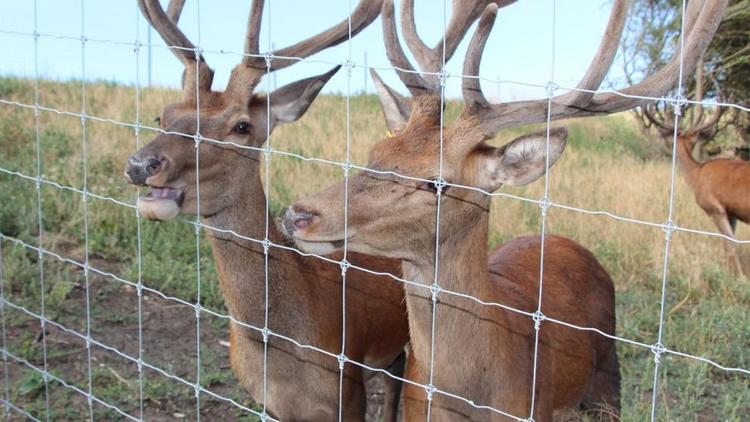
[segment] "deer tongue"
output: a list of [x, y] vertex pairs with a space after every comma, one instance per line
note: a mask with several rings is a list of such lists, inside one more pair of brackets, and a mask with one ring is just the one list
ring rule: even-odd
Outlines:
[[141, 215], [150, 220], [168, 221], [173, 219], [179, 214], [180, 208], [184, 199], [184, 191], [180, 189], [159, 187], [152, 187], [152, 190], [144, 196], [138, 198], [136, 206]]

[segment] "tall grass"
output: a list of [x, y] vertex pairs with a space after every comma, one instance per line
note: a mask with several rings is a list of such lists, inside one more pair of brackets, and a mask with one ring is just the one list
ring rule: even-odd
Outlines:
[[[659, 224], [668, 221], [672, 162], [658, 155], [650, 142], [641, 138], [630, 117], [626, 114], [600, 118], [562, 122], [570, 131], [568, 148], [551, 173], [549, 191], [554, 203]], [[730, 367], [750, 368], [750, 316], [747, 284], [728, 273], [720, 238], [676, 232], [669, 248], [665, 304], [664, 341], [668, 348], [705, 357]], [[548, 213], [547, 232], [567, 236], [590, 248], [616, 281], [618, 335], [651, 345], [657, 340], [666, 236], [660, 228], [554, 207]], [[741, 420], [750, 417], [750, 376], [721, 371], [702, 362], [666, 355], [659, 375], [661, 387], [658, 405], [660, 420]], [[145, 284], [190, 301], [196, 296], [195, 243], [192, 227], [179, 221], [165, 224], [143, 223], [143, 278]], [[345, 98], [323, 95], [300, 122], [277, 129], [273, 137], [274, 148], [309, 156], [341, 161], [345, 156]], [[137, 193], [121, 176], [127, 156], [137, 149], [134, 130], [94, 121], [89, 124], [89, 190], [133, 204]], [[133, 281], [137, 277], [135, 212], [101, 200], [92, 200], [90, 207], [90, 254], [105, 263], [113, 273]], [[82, 187], [81, 122], [75, 117], [41, 113], [42, 174], [45, 178], [78, 188]], [[83, 255], [82, 202], [78, 194], [43, 186], [43, 246], [61, 255], [80, 260]], [[284, 206], [341, 179], [341, 167], [304, 162], [274, 154], [270, 169], [271, 208], [277, 212]], [[34, 111], [0, 105], [0, 166], [32, 176], [36, 174]], [[623, 420], [643, 420], [650, 414], [654, 360], [651, 351], [621, 343], [619, 347], [623, 378]], [[35, 244], [37, 234], [34, 183], [0, 173], [0, 232]], [[501, 197], [494, 198], [491, 213], [490, 250], [515, 236], [540, 233], [540, 211], [537, 205]], [[3, 280], [10, 299], [35, 309], [39, 308], [36, 255], [3, 241]], [[368, 95], [351, 98], [351, 161], [365, 166], [369, 148], [386, 133], [376, 98]], [[125, 122], [135, 122], [135, 94], [134, 89], [100, 82], [86, 85], [89, 114]], [[672, 219], [678, 226], [716, 232], [709, 219], [697, 206], [677, 172]], [[74, 268], [49, 261], [47, 292], [51, 314], [66, 315], [66, 292], [81, 278]], [[80, 84], [41, 82], [41, 104], [63, 110], [80, 110]], [[203, 243], [201, 270], [203, 304], [216, 309], [224, 309], [208, 247]], [[146, 122], [159, 115], [162, 106], [180, 97], [179, 93], [155, 89], [142, 92], [141, 120]], [[33, 104], [33, 84], [22, 79], [0, 79], [0, 98]], [[526, 187], [501, 191], [538, 200], [544, 193], [542, 181]], [[503, 133], [494, 142], [497, 146], [533, 127]], [[460, 104], [450, 102], [447, 110], [448, 120], [455, 118]], [[748, 228], [739, 227], [739, 238], [748, 239]], [[749, 254], [741, 248], [745, 264]], [[141, 144], [149, 140], [145, 132]]]

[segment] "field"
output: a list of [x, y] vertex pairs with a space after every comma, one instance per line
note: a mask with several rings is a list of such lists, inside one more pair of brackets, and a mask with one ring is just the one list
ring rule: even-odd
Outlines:
[[[78, 192], [41, 184], [42, 247], [64, 258], [84, 263], [87, 241], [89, 265], [112, 275], [89, 272], [91, 325], [86, 325], [85, 273], [79, 266], [23, 246], [19, 241], [36, 247], [39, 241], [36, 182], [0, 171], [1, 283], [7, 300], [84, 335], [90, 327], [91, 338], [137, 358], [139, 337], [137, 290], [120, 280], [138, 281], [165, 294], [194, 303], [199, 285], [202, 305], [225, 314], [209, 247], [202, 237], [199, 250], [200, 260], [197, 264], [194, 227], [184, 221], [140, 224], [140, 267], [137, 259], [139, 226], [134, 210], [94, 196], [88, 199], [88, 237], [84, 236], [83, 200]], [[550, 177], [550, 197], [555, 203], [660, 224], [667, 220], [671, 164], [649, 140], [644, 140], [627, 114], [564, 123], [570, 128], [569, 145]], [[676, 231], [670, 246], [663, 341], [669, 349], [706, 358], [728, 367], [750, 368], [750, 289], [728, 271], [720, 238]], [[657, 342], [665, 237], [662, 229], [554, 207], [547, 216], [547, 232], [571, 237], [593, 251], [616, 282], [618, 336], [649, 344]], [[196, 363], [196, 326], [194, 309], [146, 292], [143, 297], [143, 361], [181, 378], [194, 381], [198, 369], [203, 387], [251, 408], [243, 391], [236, 386], [227, 356], [227, 325], [225, 320], [202, 314], [200, 327], [201, 361]], [[723, 371], [700, 361], [667, 354], [662, 356], [658, 420], [744, 420], [750, 418], [750, 375]], [[87, 360], [91, 350], [93, 395], [134, 415], [139, 415], [139, 376], [136, 364], [95, 344], [88, 350], [84, 339], [53, 326], [46, 327], [47, 365], [51, 373], [85, 392], [88, 388]], [[88, 120], [87, 190], [133, 205], [138, 191], [125, 183], [122, 173], [127, 157], [138, 148], [134, 129]], [[323, 95], [300, 122], [277, 129], [272, 139], [274, 148], [325, 159], [343, 160], [345, 148], [345, 97]], [[83, 189], [82, 125], [78, 117], [42, 111], [40, 117], [41, 172], [44, 179], [77, 189]], [[294, 200], [322, 188], [341, 177], [341, 168], [274, 155], [270, 166], [270, 198], [274, 215]], [[0, 167], [32, 177], [38, 172], [33, 109], [0, 105]], [[623, 420], [645, 420], [650, 414], [654, 364], [651, 350], [621, 343], [618, 349], [622, 366]], [[195, 405], [194, 389], [159, 372], [143, 368], [144, 415], [150, 420], [194, 419]], [[489, 249], [519, 235], [540, 233], [540, 213], [537, 205], [502, 197], [493, 200]], [[16, 306], [3, 307], [8, 353], [40, 368], [45, 366], [39, 320]], [[364, 166], [369, 147], [385, 133], [376, 97], [362, 94], [351, 99], [352, 161]], [[130, 124], [136, 121], [135, 89], [106, 83], [86, 84], [88, 114]], [[4, 367], [10, 401], [38, 418], [44, 418], [45, 400], [43, 377], [27, 366], [11, 360]], [[88, 414], [87, 398], [53, 380], [49, 384], [51, 420], [79, 420]], [[708, 217], [698, 207], [677, 173], [673, 220], [680, 227], [716, 232]], [[81, 108], [80, 82], [59, 83], [40, 82], [40, 104], [77, 113]], [[165, 104], [180, 97], [178, 92], [157, 89], [141, 91], [140, 120], [149, 126]], [[205, 393], [200, 396], [203, 417], [253, 420], [251, 415]], [[34, 104], [34, 86], [31, 80], [0, 78], [0, 98]], [[502, 191], [536, 200], [542, 196], [544, 183], [538, 182], [523, 188]], [[118, 413], [94, 401], [97, 419], [118, 419]], [[746, 273], [750, 270], [750, 248], [740, 246]], [[524, 132], [503, 133], [494, 143], [500, 144]], [[750, 239], [748, 227], [740, 226], [738, 238]], [[459, 104], [449, 103], [448, 120], [457, 113]], [[143, 130], [139, 143], [145, 144], [153, 134]], [[42, 292], [40, 266], [44, 272]]]

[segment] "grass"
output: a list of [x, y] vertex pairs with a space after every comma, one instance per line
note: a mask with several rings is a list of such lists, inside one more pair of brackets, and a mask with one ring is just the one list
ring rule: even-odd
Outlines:
[[[656, 223], [667, 221], [671, 162], [657, 154], [657, 147], [642, 138], [628, 114], [602, 118], [565, 122], [570, 131], [569, 146], [550, 176], [550, 193], [554, 203]], [[720, 239], [678, 231], [670, 245], [663, 342], [672, 349], [710, 359], [728, 367], [750, 368], [750, 289], [727, 271]], [[665, 246], [663, 231], [653, 227], [553, 207], [547, 217], [548, 232], [571, 237], [593, 251], [616, 282], [618, 335], [648, 344], [656, 342]], [[659, 420], [742, 420], [750, 417], [750, 376], [720, 370], [687, 358], [665, 355], [659, 375], [661, 388], [657, 408]], [[194, 227], [179, 221], [167, 224], [141, 223], [142, 280], [146, 285], [188, 301], [194, 301], [197, 293]], [[107, 201], [89, 200], [89, 258], [94, 265], [129, 281], [139, 279], [136, 212]], [[320, 158], [343, 161], [345, 154], [345, 99], [338, 96], [321, 96], [300, 122], [277, 129], [272, 140], [274, 148]], [[88, 190], [132, 204], [137, 194], [120, 175], [127, 156], [148, 140], [148, 133], [138, 141], [133, 130], [106, 123], [88, 122]], [[40, 117], [41, 172], [46, 179], [80, 189], [83, 182], [80, 119], [43, 112]], [[42, 184], [42, 243], [46, 249], [81, 262], [84, 258], [83, 202], [78, 194]], [[340, 179], [341, 168], [274, 155], [270, 170], [271, 208], [276, 215], [289, 203]], [[46, 316], [80, 331], [85, 331], [82, 287], [85, 278], [79, 267], [44, 257]], [[138, 323], [133, 291], [110, 278], [95, 276], [92, 332], [117, 343], [118, 333], [132, 341]], [[0, 233], [36, 245], [39, 240], [35, 183], [0, 172]], [[0, 166], [33, 177], [37, 169], [33, 110], [0, 105]], [[623, 380], [623, 420], [644, 420], [650, 416], [653, 376], [653, 354], [647, 349], [619, 343]], [[2, 279], [5, 295], [13, 302], [40, 313], [39, 258], [35, 252], [3, 240], [2, 245]], [[98, 352], [93, 384], [99, 396], [137, 414], [137, 370], [102, 350]], [[534, 205], [500, 197], [493, 200], [489, 249], [519, 235], [540, 233], [539, 208]], [[351, 160], [364, 166], [370, 145], [385, 134], [378, 103], [374, 96], [356, 96], [351, 99]], [[192, 391], [150, 370], [145, 386], [147, 414], [190, 418], [194, 408]], [[122, 122], [135, 122], [135, 90], [107, 83], [86, 84], [88, 113]], [[10, 352], [41, 365], [37, 320], [6, 307]], [[210, 348], [203, 353], [202, 380], [240, 402], [246, 400], [230, 374], [225, 350]], [[34, 372], [11, 364], [12, 401], [38, 416], [43, 415], [44, 397]], [[673, 219], [679, 226], [700, 230], [716, 231], [678, 176], [675, 188]], [[185, 350], [194, 350], [195, 337], [164, 346], [178, 351], [147, 350], [147, 357], [184, 378], [194, 376], [194, 359]], [[60, 375], [86, 388], [86, 368], [80, 342], [68, 338], [63, 345], [52, 341], [50, 351], [64, 369]], [[72, 111], [80, 110], [80, 83], [40, 82], [40, 102], [46, 106]], [[225, 313], [209, 247], [201, 237], [201, 302], [206, 306]], [[180, 93], [156, 89], [142, 92], [141, 121], [149, 122]], [[78, 395], [58, 386], [54, 387], [54, 419], [78, 419], [88, 411], [84, 401], [68, 407], [63, 403]], [[0, 98], [33, 104], [33, 84], [27, 80], [0, 78]], [[146, 320], [147, 330], [170, 330], [172, 324], [195, 325], [191, 308], [164, 321]], [[207, 345], [227, 335], [224, 323], [210, 320], [205, 325]], [[543, 184], [538, 182], [526, 187], [503, 190], [512, 194], [535, 199], [543, 195]], [[215, 403], [204, 406], [239, 417], [242, 413]], [[495, 143], [499, 145], [525, 131], [515, 130], [501, 134]], [[457, 114], [459, 105], [448, 103], [448, 121]], [[739, 227], [739, 238], [750, 238], [747, 226]], [[110, 410], [96, 407], [103, 417], [114, 418]], [[750, 254], [740, 250], [747, 269]], [[122, 347], [137, 351], [124, 339]]]

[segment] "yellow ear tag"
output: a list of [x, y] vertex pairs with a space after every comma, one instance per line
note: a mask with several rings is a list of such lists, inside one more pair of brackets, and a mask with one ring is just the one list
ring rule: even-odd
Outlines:
[[385, 132], [386, 138], [390, 138], [394, 136], [392, 132], [390, 130], [386, 130], [386, 134]]

